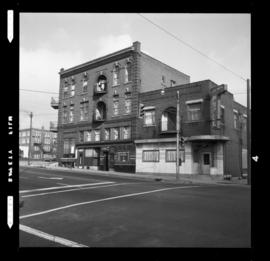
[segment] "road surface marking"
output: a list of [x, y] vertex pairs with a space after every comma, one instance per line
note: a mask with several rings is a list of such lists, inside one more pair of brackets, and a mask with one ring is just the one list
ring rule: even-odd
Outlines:
[[88, 247], [88, 246], [81, 244], [56, 236], [51, 235], [36, 229], [34, 229], [30, 227], [20, 224], [19, 226], [20, 230], [24, 231], [25, 232], [39, 237], [45, 239], [70, 247]]
[[55, 194], [60, 193], [73, 191], [82, 190], [93, 189], [97, 188], [101, 188], [115, 186], [131, 184], [135, 184], [133, 183], [121, 183], [117, 184], [108, 185], [92, 187], [80, 188], [65, 190], [50, 192], [36, 194], [32, 194], [23, 196], [20, 196], [23, 198], [39, 196], [51, 194]]
[[55, 183], [62, 186], [66, 186], [71, 184], [59, 183]]
[[128, 194], [112, 197], [95, 200], [84, 202], [73, 204], [68, 205], [61, 207], [51, 209], [44, 211], [39, 212], [31, 214], [20, 216], [20, 219], [36, 216], [49, 213], [60, 210], [78, 206], [83, 205], [89, 204], [106, 201], [122, 198], [125, 198], [140, 195], [148, 194], [153, 193], [170, 190], [173, 190], [181, 188], [182, 189], [189, 188], [202, 187], [200, 186], [179, 186], [177, 187], [172, 187], [161, 189], [154, 190], [142, 192]]
[[64, 186], [52, 187], [36, 189], [28, 190], [23, 190], [19, 192], [21, 193], [25, 193], [37, 191], [40, 191], [53, 190], [67, 188], [77, 187], [90, 186], [98, 185], [111, 184], [116, 183], [114, 182], [101, 182], [97, 183], [90, 183], [84, 184], [70, 185]]
[[56, 180], [61, 180], [64, 178], [58, 177], [37, 177], [43, 179]]

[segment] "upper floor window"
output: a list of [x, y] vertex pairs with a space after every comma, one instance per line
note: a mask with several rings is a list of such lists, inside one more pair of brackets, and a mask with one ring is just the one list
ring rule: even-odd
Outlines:
[[110, 138], [110, 130], [108, 129], [104, 129], [104, 140], [109, 140]]
[[131, 112], [131, 99], [125, 99], [125, 112], [126, 114], [130, 114]]
[[123, 127], [122, 130], [122, 135], [123, 139], [130, 139], [131, 135], [131, 128], [129, 127]]
[[247, 115], [243, 114], [242, 119], [242, 130], [245, 131], [246, 131], [247, 125]]
[[166, 78], [163, 74], [162, 79], [162, 83], [165, 84], [166, 82]]
[[75, 85], [73, 82], [71, 85], [70, 93], [70, 97], [73, 97], [75, 94]]
[[125, 83], [132, 81], [131, 80], [131, 62], [127, 62], [127, 64], [125, 66]]
[[102, 92], [106, 91], [107, 84], [107, 80], [105, 76], [104, 75], [100, 75], [98, 78], [98, 83], [97, 81], [96, 90], [95, 90], [98, 94], [98, 92]]
[[234, 128], [238, 129], [239, 127], [239, 116], [238, 111], [234, 110]]
[[79, 142], [84, 142], [84, 133], [85, 132], [81, 131], [79, 133]]
[[90, 142], [92, 140], [91, 137], [91, 131], [90, 130], [88, 131], [84, 131], [84, 141], [86, 142]]
[[120, 82], [120, 66], [118, 65], [116, 65], [113, 70], [113, 86], [118, 85]]
[[84, 102], [81, 102], [80, 107], [80, 121], [86, 120], [88, 119], [89, 103], [88, 101]]
[[74, 120], [74, 105], [70, 105], [69, 118], [69, 122], [73, 122]]
[[63, 87], [63, 97], [64, 99], [69, 97], [69, 94], [68, 85], [65, 83]]
[[68, 112], [67, 107], [63, 107], [63, 114], [62, 123], [67, 123], [68, 121]]
[[119, 114], [119, 101], [117, 100], [113, 102], [113, 115], [116, 116]]
[[223, 125], [225, 122], [225, 107], [224, 106], [220, 106], [220, 121]]
[[75, 139], [71, 138], [72, 139], [64, 139], [63, 150], [63, 154], [74, 154], [75, 148]]
[[196, 102], [198, 103], [191, 103], [187, 104], [187, 119], [190, 121], [196, 121], [201, 120], [201, 102]]
[[150, 126], [155, 125], [155, 110], [145, 110], [144, 115], [144, 126]]
[[95, 141], [100, 141], [100, 130], [96, 130], [94, 131], [95, 137]]
[[113, 128], [111, 129], [112, 133], [111, 138], [112, 136], [112, 140], [118, 140], [119, 138], [119, 128]]
[[171, 87], [174, 87], [176, 84], [177, 83], [173, 80], [171, 80], [170, 83], [171, 83]]

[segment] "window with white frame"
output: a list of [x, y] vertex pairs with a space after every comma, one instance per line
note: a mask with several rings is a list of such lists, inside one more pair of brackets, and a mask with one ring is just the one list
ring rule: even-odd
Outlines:
[[73, 122], [74, 120], [74, 105], [70, 105], [69, 118], [69, 122]]
[[111, 136], [112, 140], [118, 140], [119, 138], [119, 128], [113, 128], [111, 129], [112, 135]]
[[100, 130], [96, 130], [94, 131], [95, 141], [100, 141]]
[[[176, 150], [166, 150], [165, 155], [165, 161], [168, 162], [176, 162]], [[183, 149], [181, 150], [179, 150], [179, 157], [183, 163], [185, 160], [185, 153]]]
[[130, 114], [131, 112], [131, 99], [125, 99], [125, 112], [126, 114]]
[[235, 109], [234, 112], [234, 128], [238, 129], [239, 127], [239, 115], [237, 111]]
[[106, 128], [108, 129], [104, 129], [104, 140], [109, 140], [110, 138], [110, 129]]
[[128, 62], [127, 63], [125, 66], [125, 81], [126, 83], [131, 81], [131, 64], [132, 63]]
[[130, 139], [131, 135], [131, 127], [123, 127], [122, 130], [122, 135], [123, 139]]
[[155, 110], [145, 110], [144, 113], [144, 126], [151, 126], [155, 125]]
[[91, 137], [91, 132], [92, 134], [91, 130], [87, 130], [89, 131], [84, 131], [84, 141], [86, 142], [90, 142], [92, 140]]
[[113, 115], [115, 116], [119, 115], [119, 101], [117, 100], [115, 101], [113, 101]]
[[142, 158], [143, 162], [159, 162], [159, 150], [145, 150], [141, 153], [143, 153]]
[[201, 102], [196, 102], [198, 103], [191, 103], [187, 104], [187, 117], [189, 121], [196, 121], [201, 120]]
[[67, 84], [65, 83], [63, 87], [63, 97], [64, 99], [69, 97], [69, 90], [67, 89], [69, 89]]
[[120, 69], [119, 65], [116, 65], [113, 70], [113, 86], [118, 85], [120, 82]]
[[75, 94], [75, 84], [73, 83], [71, 84], [70, 97], [73, 97]]

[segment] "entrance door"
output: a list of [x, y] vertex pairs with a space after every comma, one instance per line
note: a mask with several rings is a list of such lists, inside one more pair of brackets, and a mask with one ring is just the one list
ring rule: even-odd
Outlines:
[[104, 154], [104, 170], [107, 171], [109, 170], [109, 159], [108, 155], [109, 155], [108, 151], [105, 151]]
[[210, 174], [210, 169], [211, 157], [211, 153], [207, 152], [203, 153], [202, 154], [202, 174]]
[[79, 151], [78, 154], [79, 166], [82, 167], [84, 165], [83, 160], [83, 151]]

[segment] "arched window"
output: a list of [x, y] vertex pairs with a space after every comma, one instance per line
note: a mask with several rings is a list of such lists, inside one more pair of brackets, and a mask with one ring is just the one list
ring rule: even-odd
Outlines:
[[106, 119], [106, 106], [104, 102], [98, 102], [98, 103], [95, 110], [94, 119], [96, 121], [102, 121]]
[[96, 89], [97, 92], [102, 92], [106, 91], [107, 83], [107, 79], [104, 75], [100, 75], [98, 78]]

